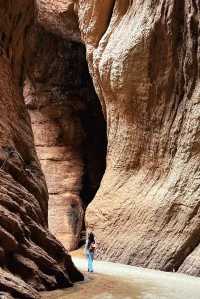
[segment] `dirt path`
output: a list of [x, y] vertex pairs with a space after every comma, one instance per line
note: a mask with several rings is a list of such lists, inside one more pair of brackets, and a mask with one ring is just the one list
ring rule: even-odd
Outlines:
[[74, 262], [81, 271], [84, 272], [85, 278], [85, 282], [79, 283], [72, 288], [50, 292], [43, 293], [42, 298], [45, 299], [119, 299], [200, 299], [200, 278], [196, 278], [180, 274], [172, 273], [168, 273], [124, 265], [105, 262], [101, 262], [95, 261], [94, 265], [95, 269], [95, 273], [89, 275], [86, 271], [87, 265], [85, 258], [80, 255], [80, 251], [72, 254]]

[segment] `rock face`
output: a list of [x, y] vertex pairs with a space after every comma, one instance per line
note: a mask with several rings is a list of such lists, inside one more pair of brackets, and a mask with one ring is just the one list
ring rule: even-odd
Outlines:
[[48, 197], [44, 176], [41, 170], [34, 146], [30, 120], [22, 96], [22, 90], [24, 63], [25, 35], [29, 26], [33, 22], [34, 12], [34, 1], [22, 0], [8, 1], [0, 1], [0, 109], [1, 113], [0, 124], [0, 159], [1, 163], [0, 170], [0, 238], [0, 290], [6, 293], [10, 293], [14, 298], [39, 298], [39, 293], [35, 290], [48, 290], [60, 287], [71, 286], [73, 281], [82, 280], [83, 276], [75, 269], [70, 258], [62, 245], [53, 236], [48, 230], [47, 225]]
[[[65, 1], [38, 1], [39, 22], [43, 27], [63, 37], [68, 36], [72, 27], [63, 26], [63, 11], [67, 16], [65, 23], [76, 19], [75, 14], [77, 14], [82, 41], [86, 44], [88, 65], [100, 100], [107, 125], [108, 146], [107, 150], [106, 171], [97, 194], [87, 209], [86, 220], [89, 229], [94, 229], [98, 243], [97, 254], [99, 258], [170, 271], [180, 271], [196, 275], [200, 274], [199, 252], [200, 218], [199, 211], [200, 183], [199, 104], [199, 40], [198, 42], [200, 4], [198, 0], [191, 1], [166, 0], [158, 1], [149, 0], [123, 1], [115, 0], [103, 1], [93, 0]], [[76, 25], [73, 21], [73, 36], [79, 39]], [[53, 18], [45, 17], [49, 15]]]
[[[104, 160], [97, 150], [100, 144], [96, 129], [100, 126], [97, 102], [89, 101], [88, 92], [80, 82], [74, 95], [75, 85], [65, 86], [70, 76], [76, 84], [74, 71], [69, 75], [69, 67], [64, 67], [72, 58], [64, 53], [80, 53], [72, 43], [64, 44], [67, 37], [77, 42], [81, 36], [86, 46], [89, 69], [100, 100], [107, 126], [108, 141], [105, 173], [98, 192], [87, 209], [86, 220], [88, 228], [94, 230], [97, 240], [97, 254], [99, 258], [169, 271], [173, 270], [200, 276], [200, 149], [199, 42], [198, 38], [200, 5], [198, 0], [134, 0], [121, 0], [38, 1], [39, 24], [59, 37], [46, 35], [39, 43], [42, 48], [38, 49], [34, 38], [26, 45], [25, 33], [33, 18], [33, 1], [23, 0], [0, 1], [0, 112], [0, 157], [1, 161], [0, 182], [0, 289], [16, 298], [38, 298], [36, 290], [51, 289], [68, 285], [83, 277], [74, 267], [65, 250], [47, 229], [47, 192], [44, 177], [34, 147], [30, 121], [22, 97], [22, 89], [25, 56], [28, 65], [25, 89], [26, 103], [30, 110], [38, 153], [47, 177], [52, 202], [61, 216], [66, 212], [69, 217], [63, 225], [73, 237], [71, 244], [76, 241], [76, 228], [79, 234], [84, 207], [92, 199], [98, 186], [103, 170], [95, 171]], [[30, 63], [31, 49], [37, 49], [38, 56]], [[88, 190], [94, 177], [95, 188]], [[82, 156], [83, 143], [88, 155]], [[56, 232], [63, 234], [58, 222]], [[46, 54], [46, 60], [39, 65], [38, 58], [44, 60]]]
[[47, 182], [49, 194], [49, 228], [63, 244], [67, 249], [72, 250], [78, 248], [83, 222], [84, 210], [98, 189], [105, 168], [106, 140], [105, 122], [102, 113], [100, 104], [93, 87], [85, 58], [85, 49], [82, 44], [66, 40], [47, 31], [39, 25], [35, 25], [29, 34], [28, 42], [31, 46], [27, 52], [28, 62], [27, 78], [24, 88], [24, 98], [30, 113], [36, 148]]
[[150, 0], [122, 1], [101, 1], [95, 0], [79, 1], [78, 8], [80, 26], [82, 37], [87, 47], [87, 56], [90, 69], [102, 106], [107, 124], [108, 145], [106, 171], [96, 196], [87, 209], [86, 220], [89, 228], [94, 229], [98, 243], [98, 257], [103, 259], [169, 271], [175, 270], [200, 276], [200, 137], [200, 112], [199, 57], [200, 53], [198, 36], [200, 4], [198, 0], [190, 1], [167, 0], [157, 1]]
[[78, 19], [75, 0], [36, 0], [37, 10], [37, 22], [45, 28], [47, 32], [51, 32], [65, 39], [76, 41], [80, 42], [81, 38], [80, 36], [80, 32], [78, 23]]

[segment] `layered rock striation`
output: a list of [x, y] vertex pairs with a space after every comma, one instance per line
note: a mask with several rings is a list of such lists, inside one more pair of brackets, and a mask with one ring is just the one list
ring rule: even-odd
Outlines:
[[64, 248], [53, 236], [49, 231], [47, 226], [48, 198], [46, 184], [34, 146], [30, 119], [25, 106], [22, 95], [22, 88], [24, 69], [24, 58], [26, 45], [26, 34], [34, 17], [34, 2], [25, 0], [8, 1], [0, 1], [0, 110], [1, 114], [0, 123], [0, 217], [0, 291], [8, 293], [15, 298], [39, 298], [39, 291], [71, 286], [73, 282], [84, 278], [73, 265], [70, 257]]
[[86, 207], [98, 189], [105, 167], [106, 141], [106, 128], [99, 101], [95, 93], [89, 73], [85, 57], [85, 49], [83, 45], [77, 42], [67, 40], [58, 35], [49, 32], [39, 24], [35, 24], [30, 31], [28, 38], [29, 50], [26, 55], [28, 61], [27, 76], [24, 87], [24, 96], [27, 107], [30, 113], [36, 148], [47, 182], [49, 194], [49, 228], [63, 244], [67, 249], [72, 250], [78, 247], [81, 232], [84, 227], [83, 216]]
[[[200, 274], [199, 253], [199, 232], [200, 228], [199, 213], [200, 180], [199, 175], [199, 41], [199, 4], [197, 0], [191, 1], [166, 0], [160, 1], [147, 0], [127, 1], [112, 0], [103, 2], [95, 0], [83, 1], [38, 1], [39, 21], [44, 28], [51, 30], [52, 23], [60, 37], [68, 34], [71, 27], [63, 26], [58, 16], [65, 12], [68, 17], [77, 14], [81, 37], [86, 46], [89, 69], [100, 100], [107, 126], [108, 145], [107, 149], [106, 170], [97, 194], [87, 209], [86, 220], [89, 229], [94, 229], [98, 244], [97, 254], [99, 258], [169, 271], [180, 271], [196, 275]], [[77, 26], [73, 26], [74, 33], [78, 40]], [[42, 17], [45, 10], [45, 16], [51, 15], [54, 19]]]
[[196, 275], [200, 274], [199, 250], [200, 246], [200, 145], [199, 135], [200, 121], [199, 49], [199, 18], [200, 6], [199, 1], [178, 1], [174, 0], [148, 1], [80, 1], [78, 8], [79, 22], [82, 38], [86, 45], [89, 68], [101, 102], [107, 124], [108, 145], [107, 152], [107, 167], [99, 190], [87, 210], [86, 219], [89, 229], [94, 229], [98, 242], [97, 253], [99, 258], [134, 265], [170, 271], [174, 270]]
[[[73, 242], [77, 240], [76, 229], [80, 232], [84, 208], [95, 195], [86, 212], [86, 227], [94, 230], [97, 241], [97, 256], [102, 259], [169, 271], [177, 271], [200, 276], [200, 216], [199, 212], [200, 202], [200, 132], [199, 37], [198, 39], [200, 5], [198, 0], [168, 0], [156, 1], [150, 0], [70, 1], [37, 1], [38, 21], [43, 28], [35, 29], [38, 38], [26, 41], [25, 34], [33, 19], [33, 1], [22, 0], [0, 2], [0, 74], [0, 109], [1, 113], [0, 126], [1, 191], [0, 208], [0, 288], [17, 298], [38, 298], [37, 290], [51, 289], [68, 285], [83, 277], [74, 267], [65, 250], [47, 229], [47, 189], [34, 146], [30, 122], [22, 96], [22, 84], [24, 80], [24, 66], [27, 65], [25, 92], [26, 104], [30, 110], [37, 149], [46, 177], [55, 211], [64, 218], [64, 212], [68, 217], [63, 224]], [[79, 41], [80, 35], [86, 46], [89, 69], [100, 100], [107, 126], [107, 147], [106, 170], [96, 195], [103, 171], [100, 166], [105, 159], [101, 155], [106, 144], [101, 148], [96, 129], [104, 121], [96, 113], [97, 102], [89, 103], [88, 93], [80, 82], [76, 87], [75, 64], [69, 67], [68, 61], [82, 57], [74, 41]], [[95, 187], [87, 193], [95, 173], [98, 179], [94, 180]], [[63, 234], [61, 221], [57, 226], [57, 232]], [[73, 78], [73, 86], [67, 86], [68, 78]], [[33, 60], [30, 48], [38, 53]], [[83, 145], [89, 154], [82, 155]], [[65, 42], [70, 36], [74, 43]], [[76, 58], [70, 53], [77, 53]], [[82, 79], [84, 74], [79, 71]]]

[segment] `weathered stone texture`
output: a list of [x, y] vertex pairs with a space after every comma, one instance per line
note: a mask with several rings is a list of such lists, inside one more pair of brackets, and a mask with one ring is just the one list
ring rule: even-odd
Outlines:
[[[78, 41], [80, 36], [77, 23], [77, 15], [82, 39], [86, 46], [89, 67], [102, 107], [107, 125], [108, 146], [107, 151], [106, 171], [97, 194], [87, 210], [86, 221], [89, 229], [93, 228], [97, 239], [97, 254], [99, 258], [169, 271], [173, 270], [200, 276], [200, 186], [200, 137], [199, 32], [199, 20], [200, 4], [198, 0], [124, 0], [48, 1], [37, 1], [40, 25], [64, 39], [69, 38]], [[47, 192], [45, 182], [34, 147], [30, 122], [19, 87], [23, 82], [25, 32], [33, 17], [33, 2], [28, 0], [0, 1], [0, 113], [0, 157], [3, 167], [0, 171], [0, 267], [0, 278], [2, 291], [21, 298], [37, 298], [38, 294], [34, 289], [40, 290], [68, 286], [74, 281], [83, 278], [73, 266], [69, 257], [64, 249], [47, 230]], [[52, 96], [56, 94], [56, 103], [61, 98], [59, 92], [65, 88], [65, 96], [68, 91], [64, 84], [42, 99], [45, 83], [49, 77], [55, 82], [56, 76], [49, 76], [48, 70], [63, 72], [58, 58], [55, 69], [53, 56], [47, 56], [45, 63], [36, 68], [36, 74], [27, 78], [28, 90], [27, 105], [36, 112], [31, 111], [39, 155], [44, 167], [51, 175], [47, 180], [52, 195], [56, 197], [59, 190], [65, 196], [54, 199], [59, 202], [66, 199], [66, 192], [71, 192], [80, 199], [92, 181], [88, 179], [98, 165], [93, 162], [98, 160], [102, 161], [86, 143], [86, 148], [94, 159], [90, 160], [85, 187], [81, 188], [82, 163], [86, 165], [87, 160], [80, 160], [80, 147], [76, 158], [74, 150], [60, 138], [59, 132], [66, 132], [67, 139], [80, 133], [73, 129], [87, 127], [88, 140], [94, 136], [98, 140], [91, 122], [87, 123], [87, 116], [81, 126], [74, 124], [75, 117], [67, 116], [72, 122], [65, 122], [63, 117], [66, 106], [55, 106]], [[75, 176], [65, 187], [65, 175], [59, 170], [55, 170], [51, 160], [55, 159], [53, 150], [67, 173], [69, 166], [68, 154], [73, 167], [78, 163]], [[98, 186], [102, 171], [96, 172], [94, 183]], [[70, 109], [75, 110], [74, 95], [70, 94]], [[52, 186], [51, 177], [58, 173], [57, 186]], [[35, 92], [41, 92], [36, 102], [31, 102]], [[55, 52], [50, 52], [62, 59], [63, 52]], [[83, 106], [78, 94], [78, 111]], [[30, 61], [31, 54], [26, 50], [26, 60]], [[43, 153], [47, 146], [52, 148], [48, 153]], [[10, 152], [8, 163], [3, 163]], [[38, 112], [35, 103], [40, 106]], [[101, 126], [99, 120], [95, 126]], [[36, 130], [41, 124], [41, 131]], [[47, 75], [46, 80], [39, 81]], [[55, 121], [58, 117], [62, 122]], [[95, 141], [95, 147], [100, 144]]]
[[80, 33], [78, 25], [78, 17], [76, 11], [76, 5], [74, 0], [36, 0], [37, 6], [37, 22], [44, 27], [47, 31], [55, 33], [63, 38], [80, 42]]
[[72, 282], [83, 278], [73, 265], [71, 259], [61, 244], [52, 236], [47, 227], [48, 196], [44, 176], [41, 170], [34, 146], [30, 120], [22, 96], [22, 83], [24, 64], [25, 33], [33, 20], [34, 12], [34, 1], [17, 0], [15, 1], [0, 1], [0, 111], [1, 115], [0, 122], [0, 158], [1, 162], [0, 169], [0, 290], [9, 293], [15, 298], [39, 298], [39, 293], [35, 290], [47, 290], [72, 285]]
[[199, 244], [200, 240], [200, 155], [199, 130], [200, 126], [199, 45], [199, 15], [200, 5], [199, 1], [181, 1], [171, 0], [155, 1], [151, 0], [143, 1], [87, 1], [79, 0], [79, 19], [82, 38], [86, 45], [89, 66], [104, 112], [107, 123], [108, 146], [106, 171], [96, 197], [88, 207], [86, 218], [88, 227], [94, 229], [98, 242], [97, 253], [99, 258], [135, 265], [171, 271], [175, 270], [197, 275], [200, 274]]
[[[41, 17], [44, 10], [52, 16], [60, 35], [63, 30], [57, 17], [61, 8], [66, 7], [68, 16], [72, 13], [71, 9], [78, 13], [78, 19], [82, 40], [86, 45], [89, 68], [101, 103], [107, 125], [108, 146], [107, 151], [106, 171], [97, 194], [87, 210], [86, 221], [89, 229], [94, 229], [98, 243], [97, 253], [99, 258], [170, 271], [174, 270], [199, 275], [200, 269], [198, 248], [200, 224], [199, 213], [200, 182], [199, 173], [199, 101], [199, 42], [198, 38], [199, 26], [199, 1], [164, 0], [160, 1], [146, 0], [126, 1], [114, 0], [105, 1], [91, 0], [67, 1], [62, 2], [58, 1], [40, 1], [38, 8]], [[40, 17], [40, 24], [51, 31], [51, 20]]]
[[49, 203], [49, 228], [63, 244], [67, 249], [72, 250], [77, 248], [80, 240], [80, 235], [83, 225], [84, 210], [90, 200], [94, 195], [99, 186], [105, 166], [105, 151], [106, 137], [105, 122], [103, 118], [99, 101], [94, 91], [85, 58], [85, 49], [83, 45], [79, 43], [66, 40], [47, 31], [38, 24], [32, 28], [29, 34], [28, 43], [31, 46], [27, 52], [28, 61], [30, 61], [27, 72], [27, 80], [25, 81], [24, 94], [25, 101], [30, 113], [36, 148], [46, 179], [50, 198]]

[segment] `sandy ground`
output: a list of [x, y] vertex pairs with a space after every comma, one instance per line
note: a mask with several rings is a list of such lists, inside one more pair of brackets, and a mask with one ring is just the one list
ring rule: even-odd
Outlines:
[[[124, 283], [117, 279], [104, 275], [95, 274], [91, 275], [86, 275], [86, 279], [84, 283], [78, 283], [72, 288], [50, 292], [44, 293], [43, 294], [42, 298], [55, 299], [94, 299], [112, 299], [117, 298], [115, 299], [127, 298], [125, 299], [140, 298], [136, 295], [137, 291], [131, 283]], [[130, 288], [131, 290], [131, 297], [130, 294]], [[136, 294], [133, 297], [132, 294]]]
[[119, 299], [200, 299], [200, 278], [196, 278], [181, 274], [172, 273], [168, 273], [124, 265], [97, 261], [94, 262], [95, 272], [90, 274], [86, 272], [87, 266], [86, 260], [82, 254], [82, 250], [72, 253], [72, 257], [75, 264], [84, 274], [85, 278], [85, 282], [78, 283], [72, 288], [50, 292], [46, 292], [42, 293], [42, 298], [45, 299]]

